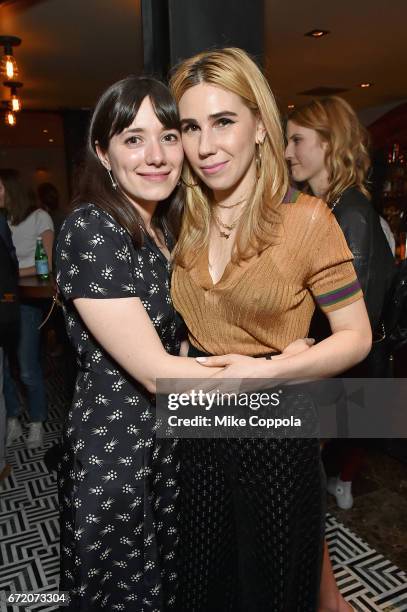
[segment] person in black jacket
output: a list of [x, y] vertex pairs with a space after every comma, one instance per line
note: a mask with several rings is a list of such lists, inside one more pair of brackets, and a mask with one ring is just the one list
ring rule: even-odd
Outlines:
[[[286, 132], [287, 139], [286, 158], [289, 163], [292, 179], [296, 182], [304, 185], [305, 190], [327, 201], [341, 228], [354, 258], [354, 267], [363, 291], [372, 329], [377, 341], [365, 361], [343, 375], [349, 377], [388, 376], [388, 362], [382, 356], [380, 341], [381, 335], [381, 316], [394, 274], [394, 259], [387, 240], [382, 229], [379, 216], [371, 203], [366, 181], [370, 165], [368, 149], [368, 134], [349, 104], [340, 97], [328, 97], [319, 100], [315, 100], [291, 113], [288, 118]], [[345, 510], [353, 506], [351, 489], [353, 475], [360, 467], [364, 455], [355, 441], [337, 439], [328, 444], [327, 450], [336, 457], [338, 469], [335, 476], [328, 479], [328, 491], [335, 495], [338, 505]], [[345, 610], [350, 609], [337, 589], [326, 547], [321, 584], [321, 598], [320, 609]], [[320, 341], [331, 333], [327, 321], [318, 311], [311, 324], [310, 335]]]
[[6, 479], [11, 473], [11, 467], [6, 461], [5, 457], [6, 411], [3, 390], [3, 370], [4, 348], [12, 339], [13, 326], [16, 332], [18, 313], [18, 305], [12, 298], [11, 289], [17, 284], [18, 270], [18, 263], [10, 232], [2, 204], [4, 196], [4, 188], [0, 179], [0, 258], [1, 262], [0, 275], [0, 299], [1, 303], [0, 318], [5, 317], [0, 322], [0, 482]]

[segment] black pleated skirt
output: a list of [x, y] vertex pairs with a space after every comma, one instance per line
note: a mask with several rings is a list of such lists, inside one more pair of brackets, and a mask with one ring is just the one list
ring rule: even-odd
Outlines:
[[182, 439], [178, 445], [181, 469], [179, 481], [180, 489], [178, 500], [179, 524], [177, 610], [181, 612], [311, 612], [317, 611], [323, 546], [325, 507], [325, 492], [318, 439], [242, 439]]

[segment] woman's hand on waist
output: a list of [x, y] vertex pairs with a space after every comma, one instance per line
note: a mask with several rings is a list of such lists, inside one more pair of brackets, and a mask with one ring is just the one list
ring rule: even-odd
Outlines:
[[[200, 364], [209, 368], [216, 367], [224, 368], [212, 378], [229, 379], [260, 378], [270, 378], [270, 361], [263, 358], [257, 358], [235, 354], [226, 354], [226, 355], [206, 357], [197, 357], [196, 359]], [[267, 375], [265, 367], [267, 364]], [[276, 368], [276, 377], [278, 374]]]
[[[219, 356], [201, 357], [195, 358], [199, 363], [207, 367], [223, 367], [224, 369], [213, 377], [217, 378], [257, 378], [265, 376], [264, 371], [264, 364], [265, 358], [255, 358], [238, 354], [227, 354]], [[300, 353], [309, 349], [316, 341], [311, 338], [300, 338], [290, 343], [280, 355], [273, 356], [271, 360], [280, 360]], [[268, 373], [266, 377], [270, 378], [270, 371], [268, 366]]]

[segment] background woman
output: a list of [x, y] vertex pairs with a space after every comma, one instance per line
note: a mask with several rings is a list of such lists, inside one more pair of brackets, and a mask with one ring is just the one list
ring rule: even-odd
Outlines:
[[367, 176], [370, 166], [370, 159], [368, 151], [368, 133], [359, 121], [354, 111], [346, 101], [339, 97], [331, 97], [313, 101], [309, 104], [292, 112], [288, 118], [286, 155], [294, 181], [304, 184], [312, 194], [325, 200], [333, 212], [343, 232], [354, 259], [355, 270], [363, 292], [373, 332], [377, 331], [387, 291], [391, 282], [394, 269], [394, 261], [387, 241], [381, 227], [379, 216], [370, 202], [370, 196], [367, 187]]
[[[187, 187], [186, 206], [179, 241], [176, 248], [172, 289], [173, 301], [187, 324], [193, 355], [233, 353], [224, 357], [203, 358], [202, 364], [225, 366], [230, 378], [261, 377], [331, 376], [361, 360], [370, 349], [370, 328], [350, 254], [337, 223], [323, 201], [288, 190], [283, 137], [275, 102], [264, 76], [244, 52], [236, 48], [218, 51], [203, 53], [183, 62], [172, 77], [171, 86], [179, 105], [184, 149], [188, 161], [183, 178]], [[275, 612], [315, 611], [317, 607], [324, 519], [319, 441], [307, 439], [253, 440], [181, 441], [179, 447], [181, 463], [179, 510], [181, 519], [179, 610], [232, 610], [257, 611], [271, 609]], [[327, 314], [333, 334], [317, 346], [284, 359], [260, 359], [267, 354], [280, 352], [294, 339], [306, 336], [314, 307], [313, 296]]]
[[[37, 208], [34, 196], [27, 189], [16, 170], [4, 169], [0, 171], [0, 179], [4, 186], [4, 203], [19, 264], [19, 276], [35, 275], [35, 251], [37, 238], [41, 236], [48, 258], [50, 270], [52, 265], [52, 251], [54, 235], [52, 219], [46, 211]], [[21, 381], [24, 385], [27, 393], [27, 404], [30, 423], [26, 444], [28, 448], [35, 448], [43, 445], [43, 423], [47, 418], [47, 403], [40, 351], [41, 333], [39, 329], [43, 316], [43, 308], [37, 303], [26, 301], [21, 303], [21, 311], [20, 328], [17, 355]], [[8, 418], [7, 433], [7, 446], [22, 434], [22, 429], [18, 418], [21, 408], [15, 381], [11, 378], [9, 366], [5, 363], [4, 391]]]
[[[350, 105], [340, 97], [331, 97], [314, 101], [290, 114], [287, 124], [287, 137], [286, 158], [289, 162], [292, 178], [299, 183], [304, 183], [310, 192], [326, 201], [335, 215], [354, 257], [355, 270], [363, 291], [372, 329], [380, 336], [379, 324], [387, 292], [393, 279], [394, 263], [390, 247], [381, 227], [380, 218], [371, 203], [367, 185], [367, 175], [370, 165], [368, 149], [368, 135]], [[339, 508], [348, 509], [354, 504], [351, 488], [353, 478], [360, 468], [363, 455], [361, 449], [351, 441], [337, 439], [328, 444], [324, 451], [329, 467], [335, 475], [328, 479], [328, 490], [336, 497]], [[346, 373], [347, 376], [387, 376], [386, 363], [378, 345], [373, 344], [372, 352], [364, 362]], [[327, 548], [326, 549], [321, 598], [326, 601], [339, 599], [339, 605], [346, 609], [345, 604], [338, 591], [331, 571]], [[321, 316], [315, 316], [313, 322], [311, 334], [318, 339], [326, 337], [330, 331]]]

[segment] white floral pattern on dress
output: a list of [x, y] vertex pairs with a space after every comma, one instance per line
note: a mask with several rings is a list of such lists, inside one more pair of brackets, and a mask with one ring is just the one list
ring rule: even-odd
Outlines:
[[75, 347], [80, 365], [72, 407], [69, 411], [64, 429], [62, 458], [59, 468], [59, 483], [61, 514], [61, 590], [69, 592], [70, 601], [66, 611], [135, 610], [139, 612], [158, 612], [175, 607], [175, 551], [177, 540], [177, 528], [174, 504], [177, 494], [177, 467], [174, 453], [175, 441], [157, 440], [152, 396], [124, 372], [106, 353], [89, 332], [74, 307], [73, 298], [80, 297], [97, 299], [139, 297], [168, 353], [178, 354], [182, 324], [171, 303], [169, 292], [170, 265], [155, 244], [146, 236], [144, 245], [136, 251], [128, 234], [113, 218], [90, 203], [73, 212], [64, 223], [59, 236], [56, 254], [57, 282], [61, 292], [68, 333]]

